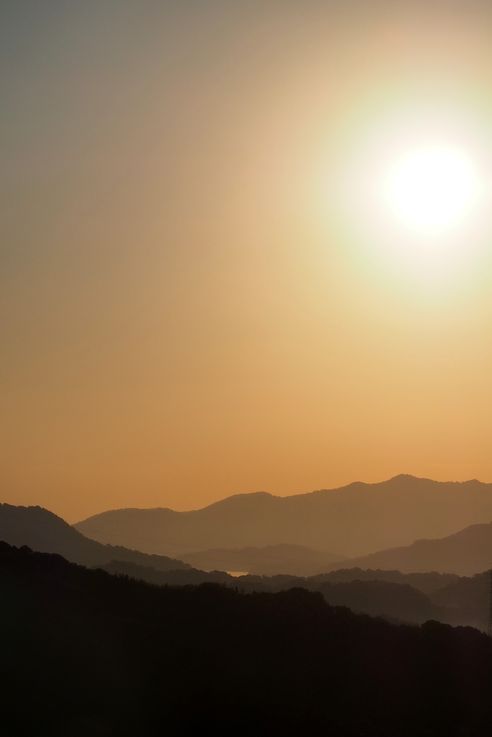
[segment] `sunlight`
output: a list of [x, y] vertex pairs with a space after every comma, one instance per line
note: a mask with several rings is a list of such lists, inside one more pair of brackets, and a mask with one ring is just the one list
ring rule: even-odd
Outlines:
[[408, 150], [391, 162], [382, 180], [381, 195], [383, 203], [387, 207], [389, 216], [405, 229], [421, 236], [441, 236], [461, 225], [472, 215], [478, 204], [480, 187], [479, 177], [476, 165], [470, 156], [461, 148], [436, 144], [430, 146]]
[[[350, 255], [366, 271], [379, 275], [395, 284], [418, 282], [430, 286], [463, 283], [479, 271], [484, 260], [491, 227], [487, 213], [490, 196], [490, 147], [482, 126], [464, 112], [450, 108], [432, 110], [417, 107], [389, 113], [352, 128], [342, 147], [347, 153], [341, 156], [335, 177], [337, 186], [336, 196], [328, 189], [328, 196], [335, 202], [340, 231], [351, 245]], [[319, 190], [326, 204], [327, 187], [325, 182]], [[326, 205], [321, 204], [321, 218], [325, 217]]]

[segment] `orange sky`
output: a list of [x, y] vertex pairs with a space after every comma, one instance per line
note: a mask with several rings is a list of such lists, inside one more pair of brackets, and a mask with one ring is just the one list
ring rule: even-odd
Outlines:
[[44, 505], [72, 521], [113, 506], [198, 507], [231, 493], [260, 490], [283, 494], [339, 485], [356, 479], [375, 481], [403, 472], [441, 479], [492, 478], [490, 438], [492, 355], [491, 226], [468, 238], [461, 267], [448, 275], [445, 263], [430, 272], [409, 269], [407, 260], [383, 254], [378, 233], [366, 229], [353, 202], [339, 208], [340, 176], [374, 130], [383, 140], [395, 119], [415, 120], [430, 109], [489, 151], [492, 18], [483, 3], [375, 2], [367, 15], [367, 3], [263, 2], [137, 3], [121, 0], [68, 7], [58, 2], [14, 4], [0, 11], [2, 135], [5, 147], [0, 182], [5, 207], [0, 245], [0, 329], [2, 334], [0, 460], [3, 502]]

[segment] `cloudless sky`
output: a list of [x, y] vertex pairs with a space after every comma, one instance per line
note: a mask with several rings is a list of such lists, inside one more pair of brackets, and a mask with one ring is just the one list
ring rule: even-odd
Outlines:
[[44, 505], [72, 521], [113, 506], [164, 506], [187, 510], [236, 492], [267, 490], [284, 495], [359, 480], [376, 481], [403, 471], [441, 479], [492, 478], [490, 423], [492, 406], [491, 287], [489, 241], [453, 277], [411, 272], [382, 258], [375, 233], [359, 234], [356, 209], [341, 216], [334, 199], [343, 165], [371, 129], [384, 129], [395, 115], [413, 120], [420, 110], [435, 106], [474, 130], [491, 130], [492, 18], [486, 2], [371, 2], [158, 0], [3, 0], [0, 4], [0, 187], [2, 206], [0, 242], [0, 474], [3, 502]]

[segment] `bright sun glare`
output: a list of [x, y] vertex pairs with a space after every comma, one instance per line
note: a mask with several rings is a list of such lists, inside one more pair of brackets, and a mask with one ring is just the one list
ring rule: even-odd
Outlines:
[[[340, 168], [335, 168], [335, 176], [330, 172], [330, 201], [336, 204], [335, 217], [351, 248], [346, 252], [360, 255], [361, 268], [373, 264], [378, 273], [425, 284], [448, 284], [461, 283], [479, 270], [482, 257], [486, 254], [491, 230], [489, 208], [492, 197], [491, 156], [488, 135], [474, 119], [452, 109], [434, 112], [426, 110], [410, 112], [406, 111], [371, 120], [366, 129], [351, 129], [343, 147], [345, 154], [339, 158]], [[324, 217], [326, 210], [326, 187], [322, 184], [320, 202]]]
[[401, 226], [417, 235], [431, 237], [445, 235], [465, 222], [476, 206], [479, 196], [479, 177], [473, 160], [465, 151], [449, 146], [434, 145], [408, 150], [391, 162], [382, 180], [382, 200], [390, 216]]

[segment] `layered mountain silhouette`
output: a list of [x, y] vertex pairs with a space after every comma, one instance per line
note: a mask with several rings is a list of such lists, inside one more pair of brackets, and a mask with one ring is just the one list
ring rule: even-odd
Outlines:
[[186, 569], [191, 567], [181, 561], [164, 556], [146, 554], [119, 546], [105, 545], [89, 539], [53, 513], [39, 506], [27, 507], [0, 504], [0, 539], [12, 545], [19, 546], [26, 545], [36, 551], [60, 554], [68, 560], [90, 566], [99, 566], [117, 560], [132, 562], [143, 566], [147, 565], [162, 571], [178, 569]]
[[246, 575], [235, 578], [219, 571], [205, 572], [194, 569], [169, 571], [162, 571], [122, 561], [116, 561], [102, 566], [107, 572], [158, 585], [175, 586], [217, 583], [244, 593], [277, 593], [295, 588], [300, 588], [320, 593], [330, 605], [347, 607], [356, 613], [364, 613], [393, 621], [420, 623], [432, 619], [448, 624], [474, 627], [487, 632], [490, 594], [490, 576], [489, 572], [470, 577], [462, 577], [452, 574], [426, 573], [406, 574], [399, 571], [344, 569], [316, 576], [302, 577], [285, 575], [267, 576]]
[[436, 617], [451, 624], [469, 625], [487, 632], [490, 603], [491, 572], [488, 571], [471, 577], [462, 577], [435, 591], [432, 597]]
[[[226, 585], [235, 588], [241, 588], [236, 578], [223, 571], [204, 571], [189, 567], [168, 570], [158, 569], [148, 566], [122, 560], [113, 560], [100, 566], [105, 571], [115, 575], [119, 575], [157, 585], [174, 586], [200, 585], [207, 583]], [[259, 587], [259, 590], [269, 590], [267, 588]], [[255, 590], [254, 585], [250, 590]]]
[[450, 574], [433, 572], [411, 573], [403, 573], [397, 570], [349, 568], [343, 568], [312, 577], [308, 579], [314, 583], [320, 582], [343, 583], [357, 580], [364, 581], [382, 581], [409, 585], [427, 595], [432, 595], [436, 592], [461, 580], [461, 577], [455, 574]]
[[[123, 575], [136, 580], [142, 580], [152, 584], [170, 586], [210, 583], [221, 584], [244, 593], [277, 593], [295, 588], [300, 588], [321, 593], [327, 602], [333, 605], [345, 606], [358, 613], [364, 613], [404, 622], [421, 623], [434, 616], [434, 610], [431, 598], [417, 588], [408, 584], [402, 573], [397, 583], [370, 571], [359, 574], [355, 571], [343, 581], [330, 579], [330, 575], [304, 578], [293, 576], [243, 576], [236, 578], [219, 571], [205, 572], [194, 569], [170, 571], [158, 571], [154, 569], [122, 561], [115, 561], [103, 566], [104, 570], [112, 574]], [[445, 622], [446, 607], [440, 610], [441, 619]]]
[[197, 585], [207, 583], [220, 584], [246, 592], [281, 592], [297, 586], [322, 593], [329, 602], [350, 607], [356, 611], [412, 622], [422, 622], [431, 615], [432, 608], [430, 602], [422, 593], [408, 585], [403, 575], [396, 580], [394, 576], [374, 575], [356, 571], [351, 575], [347, 573], [343, 581], [335, 574], [308, 578], [292, 576], [244, 576], [238, 579], [219, 570], [207, 572], [196, 569], [179, 561], [162, 556], [153, 556], [119, 547], [104, 545], [88, 539], [57, 516], [40, 507], [18, 507], [2, 504], [0, 508], [0, 540], [19, 546], [27, 546], [36, 551], [62, 554], [64, 558], [92, 567], [100, 567], [110, 573], [158, 585], [175, 586]]
[[492, 520], [492, 484], [485, 484], [475, 480], [464, 482], [440, 482], [401, 475], [381, 483], [369, 484], [359, 482], [337, 489], [318, 491], [286, 497], [278, 497], [263, 492], [233, 496], [201, 509], [188, 512], [179, 512], [168, 509], [125, 509], [103, 512], [75, 525], [85, 535], [100, 542], [126, 546], [147, 552], [178, 556], [211, 549], [299, 545], [342, 557], [359, 556], [387, 548], [410, 544], [416, 539], [443, 537], [469, 525]]
[[0, 505], [0, 540], [13, 541], [19, 546], [26, 545], [40, 551], [56, 551], [75, 561], [83, 562], [86, 566], [103, 568], [110, 573], [153, 584], [171, 586], [184, 586], [204, 584], [220, 584], [245, 593], [275, 593], [295, 588], [301, 588], [321, 593], [329, 604], [349, 607], [354, 611], [406, 622], [421, 623], [430, 618], [454, 624], [468, 624], [484, 629], [487, 623], [488, 579], [478, 576], [473, 579], [435, 572], [405, 573], [396, 570], [345, 568], [311, 576], [277, 575], [245, 575], [234, 577], [223, 571], [217, 570], [206, 572], [169, 558], [149, 555], [126, 549], [97, 543], [86, 538], [57, 516], [39, 507], [14, 507], [10, 505]]
[[216, 737], [224, 735], [270, 737], [326, 734], [341, 737], [463, 737], [485, 737], [492, 722], [492, 640], [472, 628], [455, 628], [429, 621], [422, 626], [398, 626], [327, 604], [321, 594], [298, 589], [277, 593], [244, 594], [218, 585], [158, 587], [75, 565], [59, 557], [0, 544], [0, 638], [2, 690], [1, 737], [82, 737], [88, 735], [113, 735], [120, 737], [197, 734], [206, 726]]
[[237, 549], [214, 549], [183, 554], [181, 559], [194, 567], [206, 570], [221, 570], [266, 575], [273, 575], [287, 573], [300, 576], [307, 576], [325, 572], [332, 564], [341, 562], [342, 557], [314, 550], [305, 546], [284, 544], [286, 545], [272, 545], [261, 548], [257, 547], [249, 547]]
[[449, 572], [469, 576], [492, 568], [492, 523], [472, 525], [452, 535], [439, 539], [428, 539], [418, 540], [408, 546], [385, 550], [359, 558], [350, 560], [350, 564], [365, 568], [397, 569], [404, 572], [430, 571]]

